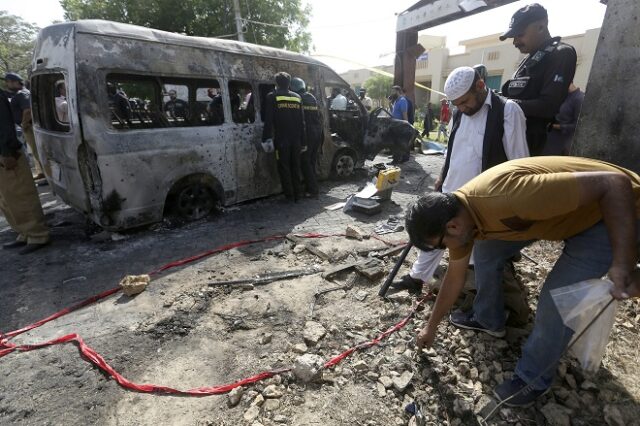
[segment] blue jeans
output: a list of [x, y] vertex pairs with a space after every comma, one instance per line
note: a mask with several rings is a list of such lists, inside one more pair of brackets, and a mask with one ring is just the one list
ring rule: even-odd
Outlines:
[[[545, 389], [550, 386], [559, 361], [573, 334], [572, 330], [565, 327], [550, 295], [551, 290], [589, 279], [603, 277], [607, 272], [613, 259], [607, 229], [602, 221], [592, 227], [566, 240], [562, 254], [549, 274], [541, 290], [538, 302], [534, 327], [523, 348], [522, 355], [517, 364], [515, 372], [519, 377], [537, 389]], [[475, 319], [483, 326], [493, 330], [504, 329], [506, 319], [504, 311], [502, 276], [503, 266], [508, 259], [533, 241], [512, 241], [486, 240], [475, 242], [475, 276], [477, 292], [473, 307]]]

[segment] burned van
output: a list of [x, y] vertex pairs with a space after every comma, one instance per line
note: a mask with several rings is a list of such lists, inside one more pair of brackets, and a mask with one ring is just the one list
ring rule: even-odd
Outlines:
[[[135, 26], [104, 21], [90, 20], [52, 25], [41, 30], [37, 40], [31, 72], [32, 102], [36, 140], [47, 178], [56, 195], [106, 229], [122, 229], [159, 221], [168, 210], [190, 219], [202, 218], [216, 208], [281, 192], [274, 155], [263, 151], [260, 146], [266, 94], [274, 89], [273, 75], [280, 70], [303, 79], [322, 107], [324, 138], [317, 165], [319, 176], [344, 176], [383, 147], [399, 143], [384, 135], [380, 128], [388, 126], [387, 119], [370, 116], [345, 81], [324, 64], [306, 56], [282, 50], [227, 40], [191, 37]], [[338, 111], [332, 110], [324, 94], [327, 87], [340, 87], [348, 99], [348, 108]]]

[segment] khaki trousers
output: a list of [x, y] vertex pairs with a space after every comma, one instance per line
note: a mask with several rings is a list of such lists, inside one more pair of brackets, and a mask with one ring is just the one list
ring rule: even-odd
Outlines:
[[28, 125], [27, 127], [23, 127], [23, 133], [24, 137], [34, 159], [35, 173], [37, 175], [43, 174], [43, 169], [40, 160], [37, 148], [35, 141], [35, 138], [32, 125]]
[[0, 210], [6, 218], [11, 228], [18, 234], [17, 240], [31, 244], [41, 244], [49, 242], [49, 230], [45, 221], [37, 190], [25, 155], [21, 154], [17, 161], [17, 167], [11, 171], [0, 166]]

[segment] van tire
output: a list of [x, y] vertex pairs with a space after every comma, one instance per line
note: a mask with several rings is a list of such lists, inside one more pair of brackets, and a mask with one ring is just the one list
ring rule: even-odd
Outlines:
[[331, 171], [331, 177], [334, 179], [345, 179], [351, 176], [355, 173], [356, 163], [357, 161], [355, 153], [353, 151], [346, 149], [342, 149], [336, 153], [332, 162]]
[[184, 220], [191, 221], [199, 220], [208, 216], [219, 210], [220, 203], [216, 193], [206, 181], [198, 176], [192, 176], [178, 182], [170, 192], [168, 199], [168, 206], [174, 215]]

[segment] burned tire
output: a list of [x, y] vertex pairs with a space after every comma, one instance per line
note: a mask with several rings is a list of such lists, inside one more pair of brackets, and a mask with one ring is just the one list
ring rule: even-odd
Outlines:
[[207, 181], [197, 176], [192, 176], [177, 183], [171, 191], [168, 198], [166, 208], [172, 215], [184, 220], [189, 221], [198, 220], [208, 216], [219, 210], [220, 202], [216, 193], [208, 183]]
[[331, 177], [335, 179], [344, 179], [349, 177], [353, 175], [355, 171], [356, 165], [356, 157], [354, 153], [348, 150], [342, 150], [337, 152], [332, 163], [331, 172]]

